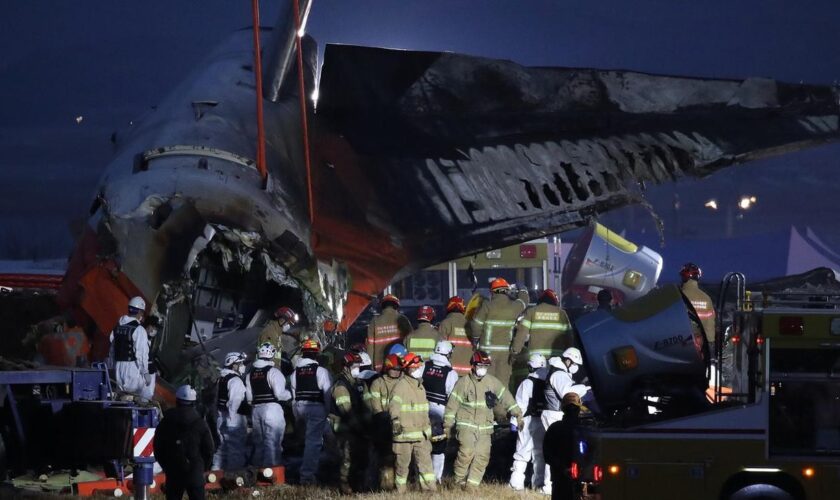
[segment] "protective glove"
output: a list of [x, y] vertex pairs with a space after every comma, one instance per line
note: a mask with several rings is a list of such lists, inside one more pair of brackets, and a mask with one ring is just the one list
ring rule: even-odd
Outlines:
[[520, 430], [521, 429], [524, 427], [524, 421], [523, 417], [519, 416], [516, 417], [517, 426]]
[[520, 428], [519, 423], [517, 418], [512, 416], [511, 418], [510, 416], [510, 431], [514, 433], [518, 432], [519, 428]]
[[392, 432], [393, 436], [396, 436], [403, 433], [403, 427], [399, 421], [400, 420], [393, 420], [392, 423]]
[[488, 408], [489, 409], [493, 409], [496, 405], [498, 403], [498, 399], [499, 399], [497, 395], [491, 391], [486, 391], [485, 394], [485, 401]]
[[144, 373], [143, 376], [145, 385], [148, 386], [152, 384], [152, 377], [150, 373]]

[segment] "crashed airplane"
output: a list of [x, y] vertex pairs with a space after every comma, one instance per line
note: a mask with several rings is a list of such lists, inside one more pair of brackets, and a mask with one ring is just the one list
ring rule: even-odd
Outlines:
[[294, 0], [289, 1], [274, 30], [262, 29], [266, 178], [259, 169], [254, 49], [251, 30], [237, 31], [165, 100], [128, 131], [114, 135], [119, 152], [105, 170], [92, 201], [88, 225], [71, 258], [58, 300], [93, 334], [94, 356], [104, 355], [108, 335], [131, 295], [145, 296], [153, 314], [163, 321], [161, 361], [169, 373], [176, 373], [177, 355], [200, 309], [227, 301], [235, 328], [257, 312], [285, 303], [302, 312], [309, 331], [319, 331], [327, 319], [345, 330], [379, 292], [391, 282], [428, 265], [582, 226], [602, 212], [643, 201], [644, 184], [708, 175], [722, 168], [839, 139], [838, 90], [825, 86], [788, 84], [766, 79], [724, 80], [655, 75], [626, 71], [522, 66], [512, 62], [450, 53], [420, 52], [328, 44], [317, 83], [317, 46], [308, 35], [300, 39], [302, 65], [295, 64], [298, 27]]

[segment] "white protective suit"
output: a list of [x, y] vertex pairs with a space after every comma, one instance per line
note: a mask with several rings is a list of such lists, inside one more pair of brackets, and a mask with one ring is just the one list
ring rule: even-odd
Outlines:
[[[563, 415], [563, 411], [550, 409], [551, 403], [548, 397], [552, 388], [557, 399], [557, 405], [559, 408], [559, 402], [566, 393], [570, 392], [574, 392], [583, 398], [590, 389], [587, 385], [575, 384], [572, 376], [567, 367], [563, 366], [562, 368], [557, 368], [550, 376], [546, 388], [547, 407], [542, 413], [541, 420], [545, 431], [553, 423], [562, 419]], [[550, 494], [552, 484], [551, 479], [550, 467], [544, 467], [543, 493]]]
[[[445, 408], [445, 406], [431, 401], [429, 403], [429, 416], [433, 431], [433, 435], [442, 433]], [[437, 480], [440, 484], [442, 478], [445, 461], [445, 454], [441, 453], [432, 453], [432, 459], [433, 469]], [[453, 369], [448, 374], [445, 382], [446, 396], [450, 395], [459, 378], [457, 371]], [[435, 353], [430, 356], [431, 364], [443, 367], [452, 367], [448, 357]]]
[[232, 374], [236, 376], [227, 381], [228, 401], [224, 408], [218, 408], [218, 412], [216, 424], [220, 439], [220, 443], [213, 458], [213, 470], [236, 470], [241, 469], [245, 466], [247, 458], [246, 448], [247, 428], [247, 417], [238, 413], [241, 404], [246, 400], [246, 386], [242, 379], [237, 372], [224, 367], [219, 374], [223, 378]]
[[[282, 464], [282, 442], [285, 432], [286, 424], [283, 409], [279, 403], [271, 402], [267, 403], [254, 404], [252, 412], [253, 436], [255, 446], [253, 460], [253, 464], [257, 466], [274, 466]], [[252, 364], [252, 369], [271, 366], [267, 377], [268, 383], [276, 399], [280, 401], [290, 401], [292, 396], [286, 388], [286, 381], [280, 370], [274, 367], [274, 361], [259, 359]], [[253, 394], [250, 373], [246, 380], [246, 397], [249, 403], [253, 405]]]
[[[546, 466], [543, 454], [543, 441], [546, 430], [541, 421], [541, 415], [525, 415], [523, 419], [523, 428], [518, 431], [514, 461], [509, 485], [516, 490], [524, 490], [525, 472], [529, 461], [533, 461], [533, 474], [531, 484], [534, 489], [543, 486]], [[521, 382], [517, 390], [515, 397], [518, 406], [527, 414], [532, 397], [544, 397], [544, 394], [534, 395], [534, 380], [544, 380], [547, 375], [547, 369], [541, 368], [531, 374]]]
[[318, 364], [316, 360], [297, 356], [295, 363], [296, 372], [291, 375], [290, 383], [295, 399], [293, 409], [296, 421], [305, 431], [304, 450], [300, 472], [301, 483], [313, 483], [317, 472], [324, 440], [324, 435], [327, 429], [327, 417], [330, 399], [330, 390], [332, 383], [328, 370], [319, 366], [316, 370], [317, 387], [321, 394], [322, 401], [317, 402], [300, 400], [298, 393], [297, 368], [306, 366]]
[[[115, 361], [113, 349], [114, 333], [110, 334], [111, 350], [110, 357], [119, 389], [124, 392], [133, 394], [143, 397], [150, 392], [148, 386], [154, 391], [154, 379], [149, 375], [148, 370], [149, 342], [147, 332], [141, 324], [132, 331], [132, 343], [135, 357], [135, 361]], [[138, 321], [135, 317], [124, 315], [119, 320], [119, 326], [125, 325], [133, 321]], [[146, 378], [149, 378], [151, 383], [147, 385]]]

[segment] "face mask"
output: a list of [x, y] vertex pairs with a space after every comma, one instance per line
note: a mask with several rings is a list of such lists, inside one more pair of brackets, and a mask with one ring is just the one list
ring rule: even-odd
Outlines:
[[148, 338], [152, 339], [156, 336], [158, 332], [157, 329], [153, 328], [151, 328], [147, 329]]
[[291, 325], [287, 323], [284, 323], [282, 327], [282, 331], [283, 333], [287, 333], [290, 330], [291, 326]]
[[476, 376], [479, 378], [483, 378], [487, 373], [487, 368], [485, 367], [476, 367], [475, 372]]
[[360, 368], [356, 366], [355, 366], [350, 369], [350, 371], [351, 377], [356, 378], [358, 378], [360, 374]]
[[244, 375], [246, 371], [246, 367], [244, 365], [240, 365], [237, 369], [236, 371], [241, 375]]
[[422, 378], [424, 370], [424, 366], [421, 365], [410, 373], [411, 378], [419, 379], [418, 380]]
[[575, 364], [572, 364], [569, 368], [569, 372], [570, 374], [574, 374], [578, 372], [579, 368], [579, 366]]

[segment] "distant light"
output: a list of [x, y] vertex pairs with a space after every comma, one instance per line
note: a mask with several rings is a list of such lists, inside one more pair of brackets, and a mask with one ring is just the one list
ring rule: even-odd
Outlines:
[[611, 465], [608, 470], [611, 475], [617, 475], [620, 471], [620, 467], [617, 465]]
[[738, 207], [743, 210], [746, 210], [752, 207], [757, 202], [757, 198], [754, 196], [750, 196], [744, 195], [746, 196], [742, 196], [738, 203]]
[[704, 206], [712, 210], [717, 210], [718, 208], [717, 202], [715, 199], [711, 199], [704, 204]]
[[83, 121], [83, 117], [84, 116], [80, 115], [75, 118], [76, 123], [79, 124]]
[[803, 470], [803, 475], [808, 478], [812, 478], [815, 474], [815, 472], [813, 468], [809, 467]]
[[781, 472], [781, 469], [777, 468], [763, 468], [757, 467], [749, 468], [750, 467], [742, 469], [746, 472], [767, 473], [774, 473]]

